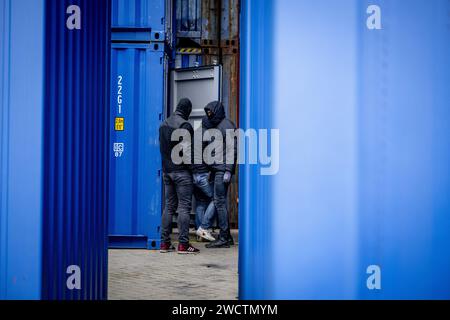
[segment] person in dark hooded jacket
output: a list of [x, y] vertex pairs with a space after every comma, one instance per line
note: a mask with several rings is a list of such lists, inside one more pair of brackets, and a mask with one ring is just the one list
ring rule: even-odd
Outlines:
[[[191, 144], [193, 132], [193, 128], [188, 121], [192, 110], [192, 102], [188, 99], [181, 99], [175, 112], [165, 121], [161, 124], [159, 132], [160, 146], [162, 161], [165, 196], [165, 208], [162, 218], [162, 232], [161, 253], [176, 251], [171, 243], [171, 239], [173, 215], [178, 211], [179, 244], [178, 249], [178, 253], [182, 254], [197, 253], [200, 251], [189, 244], [189, 231], [190, 215], [192, 208], [193, 183], [191, 170], [192, 156], [192, 149]], [[181, 149], [187, 153], [182, 155], [182, 161], [180, 163], [172, 158], [172, 151], [180, 144], [185, 144], [187, 148]], [[175, 133], [179, 133], [181, 137], [181, 141], [172, 141], [172, 137]]]
[[206, 159], [207, 164], [214, 176], [214, 194], [213, 198], [215, 207], [217, 211], [220, 231], [219, 236], [217, 240], [206, 245], [207, 248], [219, 248], [228, 247], [234, 243], [230, 234], [229, 223], [229, 219], [227, 207], [227, 194], [230, 182], [232, 177], [235, 173], [237, 158], [237, 144], [235, 140], [227, 144], [227, 137], [228, 131], [234, 132], [236, 129], [235, 123], [226, 118], [225, 110], [223, 104], [217, 100], [208, 104], [205, 109], [207, 117], [204, 118], [203, 125], [205, 132], [209, 129], [214, 129], [220, 133], [221, 141], [215, 141], [214, 132], [211, 131], [210, 141], [205, 148], [206, 152], [210, 144], [217, 146], [211, 153], [211, 159]]
[[[196, 235], [208, 241], [213, 241], [217, 240], [211, 234], [210, 229], [213, 225], [216, 214], [216, 210], [213, 199], [214, 191], [214, 176], [211, 171], [211, 169], [205, 162], [203, 156], [204, 149], [209, 144], [198, 137], [198, 140], [194, 139], [194, 162], [192, 166], [194, 189], [194, 195], [196, 202]], [[213, 129], [221, 120], [214, 124], [214, 119], [209, 119], [206, 114], [202, 119], [202, 124], [195, 129], [195, 136], [203, 138], [205, 131], [209, 129]]]

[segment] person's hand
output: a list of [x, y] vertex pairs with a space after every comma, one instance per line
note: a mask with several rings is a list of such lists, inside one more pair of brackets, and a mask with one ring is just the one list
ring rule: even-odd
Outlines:
[[231, 180], [232, 175], [231, 173], [227, 171], [227, 172], [224, 173], [223, 179], [224, 183], [229, 183]]

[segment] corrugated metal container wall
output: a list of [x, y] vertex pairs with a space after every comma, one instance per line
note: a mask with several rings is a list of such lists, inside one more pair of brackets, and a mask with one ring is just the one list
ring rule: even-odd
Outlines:
[[202, 24], [201, 19], [201, 0], [177, 0], [176, 5], [176, 13], [177, 37], [201, 38], [201, 35]]
[[[112, 45], [111, 92], [111, 156], [111, 182], [109, 226], [110, 242], [110, 247], [123, 247], [157, 249], [160, 242], [161, 208], [161, 168], [159, 146], [159, 126], [161, 122], [165, 99], [164, 94], [164, 46], [159, 44], [155, 51], [155, 44], [120, 44], [116, 43]], [[120, 118], [124, 120], [123, 128], [115, 128], [116, 122]]]
[[209, 47], [218, 48], [219, 46], [218, 40], [220, 31], [219, 28], [220, 9], [220, 0], [202, 0], [201, 3], [201, 32], [202, 30], [201, 39], [201, 45], [204, 47]]
[[[44, 176], [43, 281], [42, 298], [47, 299], [105, 299], [107, 295], [107, 227], [108, 199], [108, 154], [109, 44], [110, 4], [109, 0], [92, 1], [88, 0], [46, 0], [46, 51], [44, 125]], [[82, 14], [81, 30], [70, 30], [66, 27], [67, 7], [78, 4]], [[80, 266], [81, 272], [81, 290], [68, 290], [66, 283], [66, 269], [72, 265]]]
[[[391, 298], [395, 299], [450, 298], [450, 252], [446, 249], [450, 244], [450, 177], [449, 173], [450, 155], [449, 94], [450, 78], [450, 36], [449, 21], [450, 3], [446, 0], [411, 0], [406, 11], [402, 2], [380, 1], [374, 9], [369, 1], [272, 1], [272, 11], [265, 16], [265, 24], [260, 20], [270, 1], [246, 0], [241, 8], [243, 25], [241, 122], [245, 128], [267, 126], [265, 119], [259, 119], [250, 111], [257, 104], [258, 114], [272, 114], [273, 120], [269, 128], [280, 129], [279, 173], [269, 178], [258, 176], [258, 167], [241, 166], [240, 233], [240, 298], [372, 299]], [[371, 287], [371, 265], [381, 268], [381, 289]], [[381, 29], [368, 30], [373, 23], [373, 15], [378, 9], [381, 14]], [[252, 234], [262, 220], [268, 240]], [[264, 94], [273, 95], [273, 103], [256, 103]], [[257, 277], [252, 274], [260, 266], [271, 270]], [[265, 186], [257, 181], [267, 179], [266, 190], [257, 189]], [[272, 73], [265, 70], [272, 65]]]
[[220, 28], [222, 44], [221, 45], [222, 47], [232, 45], [236, 45], [232, 42], [239, 40], [240, 26], [239, 22], [240, 10], [240, 4], [241, 0], [221, 0], [222, 10]]
[[[228, 116], [239, 128], [239, 99], [240, 51], [240, 40], [239, 36], [240, 26], [240, 0], [221, 0], [222, 6], [220, 30], [221, 34], [220, 38], [221, 56], [221, 63], [223, 66], [223, 102], [228, 111]], [[230, 186], [228, 198], [228, 204], [230, 219], [230, 223], [233, 228], [238, 228], [239, 183], [238, 179], [239, 175], [237, 170], [236, 176]]]
[[[0, 5], [2, 32], [2, 69], [1, 93], [2, 103], [1, 185], [0, 298], [16, 299], [105, 299], [107, 292], [107, 243], [106, 238], [108, 195], [108, 94], [110, 5], [108, 0], [91, 1], [31, 0], [1, 0]], [[80, 270], [81, 289], [69, 290], [66, 281], [76, 267]], [[77, 12], [79, 7], [81, 16], [81, 29], [68, 29], [72, 24], [71, 15]]]
[[152, 30], [157, 30], [161, 31], [164, 30], [164, 13], [161, 18], [161, 12], [164, 12], [165, 8], [165, 0], [112, 0], [112, 28], [146, 28]]
[[[166, 86], [167, 74], [165, 48], [170, 38], [166, 34], [171, 31], [164, 23], [168, 8], [173, 8], [168, 0], [137, 0], [129, 3], [125, 0], [113, 1], [112, 14], [116, 21], [127, 21], [126, 24], [114, 22], [112, 27], [111, 74], [111, 114], [110, 123], [111, 141], [109, 153], [111, 155], [109, 232], [110, 248], [138, 248], [159, 249], [161, 217], [161, 165], [159, 147], [159, 126], [162, 120], [166, 99]], [[134, 10], [139, 13], [133, 14]]]
[[[220, 17], [221, 11], [220, 0], [177, 0], [175, 6], [176, 10], [177, 32], [177, 41], [178, 49], [175, 64], [175, 68], [185, 68], [198, 66], [208, 66], [220, 63], [220, 45], [219, 41], [220, 33]], [[188, 53], [189, 50], [200, 51], [197, 53]]]

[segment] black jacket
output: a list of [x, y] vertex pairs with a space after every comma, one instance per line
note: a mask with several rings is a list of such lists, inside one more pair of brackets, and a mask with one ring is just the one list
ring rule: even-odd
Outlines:
[[[235, 173], [237, 158], [237, 143], [235, 139], [231, 145], [227, 147], [227, 131], [230, 130], [235, 131], [236, 127], [233, 122], [226, 118], [223, 103], [215, 101], [209, 104], [205, 109], [206, 113], [210, 112], [212, 116], [208, 118], [207, 116], [202, 123], [203, 130], [214, 128], [220, 131], [222, 135], [223, 141], [221, 141], [221, 147], [215, 151], [221, 152], [222, 163], [216, 163], [208, 165], [208, 167], [211, 171], [218, 172], [225, 172], [227, 171], [233, 174]], [[226, 158], [233, 159], [232, 163], [226, 163]], [[210, 142], [206, 142], [205, 149], [212, 141]], [[212, 156], [215, 156], [214, 152]]]
[[[203, 153], [207, 143], [202, 140], [205, 129], [203, 125], [203, 124], [202, 125], [195, 129], [195, 132], [194, 137], [197, 137], [195, 136], [201, 137], [201, 141], [200, 138], [197, 142], [195, 139], [192, 140], [194, 148], [193, 153], [193, 157], [192, 172], [195, 173], [207, 173], [211, 170], [210, 169], [205, 162], [203, 158]], [[205, 119], [203, 119], [201, 123], [204, 123]], [[206, 115], [204, 118], [208, 119], [207, 118]]]
[[[193, 140], [193, 134], [194, 132], [192, 126], [188, 121], [192, 108], [191, 102], [187, 99], [182, 99], [178, 105], [177, 109], [174, 114], [173, 114], [161, 124], [159, 131], [160, 149], [162, 160], [163, 173], [170, 173], [180, 171], [191, 170], [191, 164], [175, 164], [172, 160], [171, 154], [174, 147], [180, 143], [179, 141], [171, 141], [173, 132], [177, 129], [183, 129], [187, 130]], [[192, 153], [190, 156], [192, 162]]]

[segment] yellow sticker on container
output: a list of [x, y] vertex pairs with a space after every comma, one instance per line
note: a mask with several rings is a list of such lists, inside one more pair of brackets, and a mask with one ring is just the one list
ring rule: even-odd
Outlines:
[[116, 118], [115, 121], [115, 130], [118, 131], [124, 131], [124, 118]]

